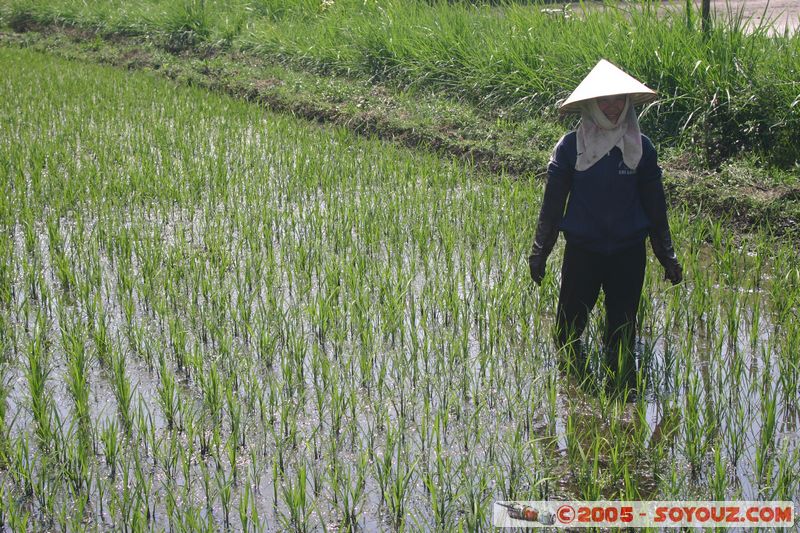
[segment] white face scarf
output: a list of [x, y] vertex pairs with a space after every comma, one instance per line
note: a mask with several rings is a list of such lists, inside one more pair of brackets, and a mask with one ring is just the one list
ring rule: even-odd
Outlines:
[[581, 110], [581, 121], [576, 131], [577, 135], [577, 151], [576, 170], [581, 171], [586, 170], [611, 151], [615, 146], [619, 147], [623, 155], [623, 161], [629, 169], [635, 170], [639, 164], [642, 154], [641, 132], [634, 106], [630, 102], [630, 98], [626, 97], [625, 106], [616, 123], [612, 123], [598, 107], [596, 99], [592, 99], [583, 104]]

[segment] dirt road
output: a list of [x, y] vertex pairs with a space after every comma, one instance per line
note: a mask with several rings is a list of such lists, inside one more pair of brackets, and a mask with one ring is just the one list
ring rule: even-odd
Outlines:
[[[740, 12], [744, 22], [751, 28], [764, 24], [771, 26], [771, 33], [782, 34], [787, 28], [790, 33], [796, 33], [800, 27], [800, 0], [711, 0], [711, 12], [721, 23], [731, 19], [731, 15], [739, 16]], [[681, 10], [686, 6], [686, 0], [660, 0], [664, 9]], [[604, 9], [606, 5], [600, 2], [587, 2], [586, 6], [590, 8]], [[691, 0], [696, 7], [695, 16], [699, 18], [701, 9], [701, 0]], [[571, 0], [570, 4], [576, 11], [580, 11], [580, 4], [575, 0]], [[633, 6], [637, 5], [637, 0], [628, 0], [629, 5]]]
[[[729, 9], [737, 13], [741, 10], [745, 19], [751, 18], [751, 25], [757, 25], [763, 21], [772, 25], [775, 32], [781, 33], [788, 28], [790, 32], [796, 32], [800, 26], [800, 0], [711, 0], [712, 10], [724, 19]], [[700, 3], [696, 0], [699, 9]]]

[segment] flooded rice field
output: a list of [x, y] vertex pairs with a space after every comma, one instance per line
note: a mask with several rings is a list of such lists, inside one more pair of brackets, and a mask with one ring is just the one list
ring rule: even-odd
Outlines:
[[[59, 60], [21, 50], [0, 50], [0, 63], [9, 75], [0, 81], [1, 204], [0, 271], [0, 528], [8, 530], [386, 530], [487, 531], [496, 499], [797, 500], [800, 489], [800, 319], [800, 270], [794, 245], [763, 234], [741, 238], [719, 221], [677, 209], [671, 221], [687, 281], [672, 288], [651, 260], [640, 312], [639, 375], [643, 394], [628, 404], [606, 394], [600, 374], [581, 382], [561, 373], [551, 338], [562, 246], [558, 245], [541, 291], [530, 286], [525, 262], [542, 193], [539, 183], [479, 175], [461, 164], [271, 114], [248, 104], [148, 77]], [[599, 352], [600, 318], [594, 315], [586, 345]]]

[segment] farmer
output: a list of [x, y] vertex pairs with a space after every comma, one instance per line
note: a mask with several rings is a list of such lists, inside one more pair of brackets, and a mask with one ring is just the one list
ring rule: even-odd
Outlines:
[[546, 261], [557, 240], [559, 231], [563, 231], [566, 239], [556, 320], [556, 343], [567, 364], [585, 370], [587, 362], [579, 341], [602, 288], [605, 298], [605, 366], [614, 392], [634, 391], [636, 384], [634, 349], [637, 312], [643, 284], [646, 260], [645, 239], [649, 235], [653, 252], [665, 270], [665, 278], [676, 284], [682, 282], [682, 269], [673, 250], [657, 153], [651, 141], [641, 133], [634, 105], [655, 100], [656, 93], [607, 61], [601, 60], [560, 107], [561, 113], [578, 113], [582, 116], [577, 130], [566, 134], [556, 145], [548, 166], [548, 177], [529, 263], [531, 279], [539, 286], [545, 274]]

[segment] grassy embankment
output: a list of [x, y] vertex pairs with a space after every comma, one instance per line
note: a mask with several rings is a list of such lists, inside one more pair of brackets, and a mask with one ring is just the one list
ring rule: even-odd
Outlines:
[[[269, 102], [274, 106], [418, 145], [431, 146], [517, 173], [540, 173], [552, 144], [567, 126], [556, 123], [554, 103], [570, 91], [600, 56], [609, 58], [659, 90], [663, 99], [644, 113], [643, 126], [661, 148], [673, 200], [727, 217], [740, 226], [769, 225], [775, 230], [796, 229], [800, 214], [797, 164], [800, 123], [796, 109], [799, 93], [800, 37], [768, 35], [762, 26], [749, 34], [737, 16], [719, 22], [706, 38], [676, 9], [659, 9], [652, 3], [580, 13], [542, 11], [539, 6], [474, 7], [467, 4], [348, 0], [323, 3], [312, 0], [274, 1], [86, 2], [22, 0], [5, 4], [2, 9], [2, 22], [20, 30], [67, 26], [80, 29], [79, 41], [93, 35], [112, 38], [116, 44], [100, 41], [71, 45], [85, 56], [162, 69], [184, 78]], [[137, 55], [118, 42], [125, 36], [157, 46], [140, 47]], [[62, 47], [64, 40], [28, 38], [42, 46]]]
[[[532, 239], [529, 216], [538, 209], [542, 191], [524, 180], [476, 180], [467, 165], [354, 135], [345, 128], [318, 127], [232, 99], [135, 73], [58, 59], [27, 50], [0, 49], [0, 284], [0, 528], [92, 530], [303, 530], [322, 527], [446, 531], [488, 529], [494, 499], [791, 499], [800, 494], [800, 449], [796, 438], [800, 389], [800, 273], [794, 246], [760, 233], [745, 237], [744, 247], [717, 219], [676, 208], [671, 221], [688, 279], [682, 287], [669, 287], [651, 258], [642, 302], [640, 379], [646, 393], [627, 407], [587, 382], [584, 394], [559, 376], [549, 338], [557, 290], [553, 274], [562, 249], [556, 248], [543, 289], [531, 291], [522, 254]], [[595, 349], [601, 326], [595, 316], [587, 345]]]

